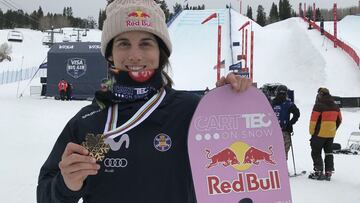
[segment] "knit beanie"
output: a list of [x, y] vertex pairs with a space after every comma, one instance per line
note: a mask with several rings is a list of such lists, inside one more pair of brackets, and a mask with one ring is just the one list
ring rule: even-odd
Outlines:
[[321, 96], [330, 95], [330, 93], [328, 89], [323, 87], [320, 87], [318, 90], [318, 94], [323, 95]]
[[102, 34], [101, 41], [101, 53], [105, 58], [106, 51], [108, 44], [113, 38], [122, 33], [129, 31], [145, 31], [151, 33], [160, 38], [163, 42], [167, 49], [166, 51], [170, 57], [172, 47], [168, 31], [164, 13], [158, 4], [153, 0], [115, 0], [107, 6], [106, 11], [106, 20], [104, 21]]

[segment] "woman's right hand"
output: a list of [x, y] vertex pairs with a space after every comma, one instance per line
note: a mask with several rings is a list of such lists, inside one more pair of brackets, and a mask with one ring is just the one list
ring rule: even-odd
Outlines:
[[100, 165], [96, 164], [96, 160], [93, 157], [89, 156], [89, 152], [87, 149], [80, 145], [71, 142], [67, 144], [62, 156], [62, 160], [59, 163], [59, 167], [65, 183], [68, 188], [73, 191], [78, 191], [82, 188], [84, 180], [90, 175], [96, 175], [99, 169], [100, 169]]

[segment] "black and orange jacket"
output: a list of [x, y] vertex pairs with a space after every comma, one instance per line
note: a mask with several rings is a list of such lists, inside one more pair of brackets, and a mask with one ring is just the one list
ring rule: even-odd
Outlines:
[[334, 138], [337, 130], [341, 123], [342, 119], [341, 113], [339, 108], [334, 102], [333, 98], [329, 95], [325, 95], [318, 98], [314, 106], [312, 111], [309, 129], [310, 133], [312, 136], [316, 136], [324, 138]]

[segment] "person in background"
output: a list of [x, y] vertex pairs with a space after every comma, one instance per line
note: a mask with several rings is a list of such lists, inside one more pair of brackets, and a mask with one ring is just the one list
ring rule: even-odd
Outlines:
[[206, 87], [206, 89], [204, 91], [204, 95], [208, 93], [210, 91], [208, 87]]
[[[334, 168], [333, 152], [332, 150], [333, 142], [336, 132], [342, 121], [340, 109], [332, 97], [328, 89], [322, 87], [318, 89], [318, 95], [317, 93], [315, 104], [312, 111], [310, 122], [309, 129], [311, 136], [310, 142], [311, 150], [311, 155], [313, 162], [313, 171], [308, 177], [311, 179], [322, 180], [326, 180], [330, 181]], [[325, 156], [324, 160], [322, 158], [322, 150], [324, 150]], [[324, 163], [325, 161], [325, 175], [324, 172]]]
[[106, 92], [110, 90], [111, 88], [111, 80], [107, 78], [106, 78], [102, 79], [102, 80], [100, 84], [100, 91], [102, 92]]
[[324, 35], [324, 19], [322, 18], [320, 22], [320, 29], [321, 35]]
[[66, 90], [66, 99], [68, 100], [72, 100], [72, 96], [73, 86], [71, 83], [68, 83]]
[[[111, 65], [112, 79], [111, 89], [105, 92], [97, 91], [95, 95], [97, 101], [81, 109], [67, 124], [58, 138], [49, 156], [40, 171], [37, 189], [37, 203], [57, 202], [68, 203], [78, 202], [80, 198], [86, 203], [105, 203], [109, 202], [140, 203], [146, 202], [159, 203], [195, 203], [196, 201], [187, 148], [187, 138], [190, 122], [201, 97], [188, 92], [174, 90], [172, 86], [173, 82], [166, 72], [172, 48], [164, 13], [158, 4], [153, 0], [115, 0], [107, 6], [101, 41], [101, 53]], [[229, 83], [234, 92], [242, 93], [251, 85], [251, 80], [230, 74], [216, 82], [216, 86], [222, 86]], [[104, 103], [104, 109], [97, 104]]]
[[58, 88], [59, 94], [61, 100], [65, 100], [66, 98], [66, 92], [68, 85], [69, 84], [65, 81], [67, 80], [61, 79], [58, 84]]
[[293, 125], [296, 123], [300, 116], [300, 112], [296, 105], [287, 98], [288, 92], [288, 88], [284, 85], [279, 85], [275, 91], [275, 97], [272, 101], [272, 107], [278, 119], [279, 124], [281, 128], [283, 136], [285, 148], [286, 160], [288, 160], [288, 153], [292, 144], [291, 139], [291, 138], [293, 131]]
[[100, 108], [100, 109], [104, 109], [108, 106], [112, 104], [111, 103], [108, 98], [112, 97], [112, 93], [111, 92], [113, 85], [111, 85], [115, 82], [110, 78], [105, 78], [101, 80], [101, 81], [99, 90], [95, 92], [95, 96], [92, 102], [92, 103], [96, 103]]
[[312, 21], [311, 23], [311, 18], [309, 15], [307, 19], [308, 23], [308, 29], [311, 30], [312, 28], [312, 24], [311, 26]]

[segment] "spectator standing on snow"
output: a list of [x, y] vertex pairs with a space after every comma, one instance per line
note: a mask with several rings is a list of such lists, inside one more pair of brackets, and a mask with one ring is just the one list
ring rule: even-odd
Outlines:
[[[336, 132], [342, 121], [341, 113], [339, 108], [330, 94], [329, 89], [320, 87], [318, 90], [318, 92], [311, 116], [309, 129], [311, 136], [310, 142], [311, 148], [311, 154], [313, 162], [313, 168], [314, 172], [309, 175], [309, 179], [326, 180], [330, 181], [334, 168], [334, 164], [332, 147], [334, 138], [336, 134]], [[322, 158], [322, 150], [324, 150], [325, 154], [324, 160]], [[325, 175], [323, 171], [324, 167], [324, 163], [325, 161]]]
[[300, 116], [300, 112], [296, 105], [292, 102], [287, 97], [288, 88], [284, 85], [279, 85], [275, 91], [275, 97], [272, 101], [272, 106], [275, 113], [278, 119], [282, 132], [284, 141], [286, 157], [286, 160], [288, 160], [288, 153], [292, 144], [291, 141], [291, 136], [293, 132], [293, 125], [296, 123]]
[[324, 19], [322, 18], [320, 22], [320, 29], [321, 35], [324, 35]]
[[68, 100], [72, 100], [72, 96], [73, 86], [71, 83], [68, 83], [66, 90], [66, 99]]
[[67, 80], [61, 79], [58, 84], [58, 88], [59, 94], [61, 100], [65, 100], [66, 98], [66, 92], [68, 85], [69, 84], [65, 81]]

